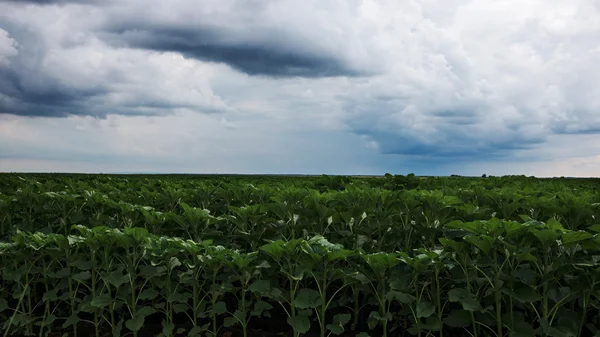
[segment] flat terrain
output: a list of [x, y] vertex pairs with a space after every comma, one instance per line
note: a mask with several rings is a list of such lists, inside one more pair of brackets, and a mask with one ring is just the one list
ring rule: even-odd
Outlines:
[[591, 336], [599, 333], [600, 283], [600, 179], [540, 179], [522, 176], [500, 177], [331, 176], [217, 175], [143, 175], [25, 174], [10, 173], [0, 175], [0, 335], [5, 336], [282, 336]]

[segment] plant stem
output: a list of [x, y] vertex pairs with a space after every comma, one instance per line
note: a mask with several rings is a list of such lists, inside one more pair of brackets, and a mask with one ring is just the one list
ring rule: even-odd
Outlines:
[[4, 332], [3, 337], [8, 337], [9, 335], [10, 328], [12, 324], [17, 313], [17, 309], [21, 304], [24, 298], [26, 292], [29, 286], [30, 285], [26, 284], [17, 304], [9, 321], [6, 329]]
[[[502, 322], [501, 293], [499, 288], [500, 278], [500, 268], [495, 267], [496, 271], [494, 277], [494, 287], [495, 299], [496, 309], [497, 337], [503, 337], [503, 332]], [[494, 264], [496, 267], [498, 263], [496, 250], [494, 249], [493, 257], [494, 259]]]

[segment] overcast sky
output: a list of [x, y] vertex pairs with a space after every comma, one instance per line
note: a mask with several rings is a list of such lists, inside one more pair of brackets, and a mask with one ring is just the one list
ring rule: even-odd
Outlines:
[[600, 176], [600, 0], [277, 0], [62, 0], [0, 1], [0, 171], [127, 172], [366, 174], [389, 173], [427, 175], [523, 174], [541, 176]]

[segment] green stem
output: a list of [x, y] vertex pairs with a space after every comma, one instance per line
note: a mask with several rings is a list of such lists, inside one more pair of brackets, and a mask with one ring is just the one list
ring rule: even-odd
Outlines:
[[[116, 301], [113, 300], [109, 307], [111, 329], [114, 329], [115, 327], [114, 305], [115, 305]], [[104, 249], [104, 268], [107, 273], [110, 268], [110, 263], [108, 263], [109, 259], [108, 250]], [[112, 298], [111, 286], [109, 282], [105, 281], [104, 281], [107, 289], [109, 298], [113, 299]]]
[[169, 267], [169, 271], [167, 274], [167, 301], [166, 305], [167, 313], [167, 319], [166, 317], [167, 324], [171, 323], [172, 319], [172, 303], [171, 299], [172, 297], [172, 290], [171, 277], [170, 264]]
[[[471, 287], [469, 272], [467, 268], [467, 257], [465, 254], [464, 261], [464, 271], [466, 279], [467, 284], [467, 288], [470, 294], [472, 293], [472, 285]], [[475, 320], [475, 316], [473, 311], [470, 311], [471, 321], [472, 319], [473, 331], [473, 337], [477, 337], [478, 336], [477, 325]]]
[[440, 327], [439, 334], [440, 337], [443, 337], [443, 313], [442, 311], [443, 309], [441, 305], [441, 290], [439, 278], [439, 269], [437, 265], [435, 267], [435, 278], [436, 288], [437, 292], [436, 293], [438, 312], [438, 319], [440, 323]]
[[[99, 320], [98, 314], [97, 310], [94, 310], [94, 315], [95, 333], [96, 337], [100, 337]], [[91, 292], [92, 290], [92, 298], [96, 298], [96, 285], [95, 287], [96, 281], [96, 274], [94, 269], [92, 269], [92, 276], [91, 274], [92, 282], [92, 287]]]
[[[71, 314], [71, 316], [76, 315], [75, 297], [73, 286], [72, 279], [73, 278], [69, 277], [68, 282], [70, 298]], [[77, 337], [77, 328], [76, 324], [73, 324], [73, 337]], [[69, 267], [69, 275], [72, 275], [72, 270], [70, 264]], [[67, 254], [67, 263], [69, 263], [69, 257]]]
[[[217, 301], [217, 297], [215, 293], [214, 292], [216, 288], [216, 280], [218, 272], [218, 268], [214, 268], [212, 280], [213, 281], [212, 286], [212, 290], [213, 292], [211, 296], [212, 307], [214, 311], [214, 309]], [[218, 329], [217, 328], [217, 315], [213, 313], [211, 313], [212, 317], [213, 336], [217, 336]]]
[[243, 320], [242, 324], [243, 332], [243, 337], [247, 337], [247, 324], [248, 322], [246, 316], [247, 318], [246, 307], [246, 287], [244, 282], [242, 288], [241, 307]]
[[[501, 293], [499, 288], [500, 278], [500, 268], [496, 267], [496, 271], [494, 277], [494, 287], [495, 299], [496, 309], [497, 337], [503, 337], [502, 317], [502, 313], [501, 300], [502, 300]], [[494, 250], [493, 256], [495, 266], [498, 263], [496, 250]]]
[[[30, 290], [27, 294], [27, 314], [33, 316], [32, 301], [31, 291]], [[30, 322], [27, 327], [27, 334], [29, 335], [33, 335], [33, 322]], [[30, 265], [27, 272], [25, 277], [26, 279], [26, 284], [30, 284], [29, 276], [29, 272], [31, 268], [31, 266]]]
[[384, 319], [382, 324], [383, 330], [383, 337], [387, 337], [388, 331], [387, 327], [388, 323], [388, 321], [386, 315], [388, 310], [387, 305], [387, 299], [385, 288], [385, 284], [383, 281], [379, 281], [382, 287], [382, 292], [380, 300], [381, 311], [382, 311], [380, 315]]
[[[49, 316], [50, 312], [50, 302], [49, 300], [45, 301], [44, 315], [42, 319], [42, 324], [39, 331], [38, 337], [42, 337], [43, 335], [44, 327], [46, 319]], [[45, 259], [42, 258], [42, 262], [43, 272], [42, 270], [43, 281], [46, 294], [47, 293], [49, 292], [49, 285], [48, 285], [46, 269], [47, 268]]]
[[21, 304], [24, 298], [26, 292], [29, 286], [30, 285], [26, 284], [17, 304], [9, 321], [7, 327], [4, 332], [3, 337], [8, 337], [9, 335], [10, 328], [12, 324], [17, 313], [17, 309]]
[[[135, 270], [134, 265], [135, 267], [135, 261], [137, 261], [137, 250], [135, 246], [133, 249], [133, 257], [130, 263], [129, 269], [130, 277], [131, 299], [131, 312], [132, 318], [133, 320], [136, 316], [137, 310], [136, 292], [135, 285]], [[133, 331], [133, 336], [136, 337], [138, 336], [138, 331], [136, 330], [137, 331]]]
[[587, 305], [589, 297], [590, 292], [588, 292], [583, 298], [583, 306], [581, 311], [582, 313], [582, 315], [580, 320], [578, 332], [578, 336], [581, 336], [585, 322], [587, 310]]
[[193, 307], [192, 312], [193, 310], [193, 317], [192, 319], [193, 323], [193, 327], [195, 327], [199, 324], [197, 324], [197, 320], [198, 312], [197, 314], [198, 306], [199, 289], [198, 280], [198, 274], [196, 269], [194, 273], [195, 277], [195, 281], [193, 287]]
[[[296, 315], [296, 308], [294, 302], [297, 285], [298, 285], [299, 281], [295, 281], [292, 279], [290, 279], [290, 305], [290, 309], [291, 317], [295, 317]], [[295, 337], [299, 337], [299, 333], [294, 331], [294, 335]]]
[[317, 286], [318, 286], [321, 297], [321, 306], [319, 310], [317, 310], [317, 317], [319, 322], [320, 328], [320, 337], [326, 337], [326, 333], [325, 314], [328, 304], [326, 298], [327, 276], [327, 264], [324, 263], [323, 280], [321, 285], [316, 278], [313, 273], [313, 276], [317, 282]]
[[[417, 284], [417, 280], [418, 280], [417, 276], [414, 277], [415, 296], [417, 302], [417, 306], [418, 305], [420, 301], [420, 297]], [[418, 337], [421, 337], [421, 329], [420, 324], [420, 320], [415, 314], [415, 320], [417, 324], [417, 332]]]
[[352, 326], [353, 330], [356, 329], [357, 325], [358, 325], [359, 317], [358, 312], [359, 314], [359, 291], [354, 286], [353, 288], [354, 316], [354, 320]]

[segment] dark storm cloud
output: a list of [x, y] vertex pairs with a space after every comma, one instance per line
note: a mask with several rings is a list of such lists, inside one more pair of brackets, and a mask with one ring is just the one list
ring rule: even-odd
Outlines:
[[570, 134], [575, 135], [579, 134], [583, 135], [590, 134], [600, 134], [600, 118], [596, 117], [594, 113], [589, 113], [590, 116], [595, 116], [586, 120], [566, 121], [561, 123], [557, 121], [552, 127], [552, 131], [557, 134], [563, 134], [567, 135]]
[[[144, 69], [138, 70], [134, 67], [135, 73], [127, 71], [127, 67], [119, 67], [118, 62], [112, 62], [108, 55], [102, 55], [108, 61], [95, 69], [98, 76], [85, 75], [88, 69], [75, 67], [85, 66], [85, 62], [81, 63], [75, 62], [69, 64], [69, 53], [63, 53], [63, 57], [57, 57], [56, 53], [66, 50], [49, 44], [44, 32], [28, 27], [22, 23], [8, 21], [0, 22], [0, 29], [8, 34], [8, 38], [14, 42], [16, 53], [0, 63], [0, 114], [8, 114], [32, 117], [66, 117], [72, 115], [104, 117], [108, 114], [115, 114], [133, 116], [156, 116], [168, 114], [177, 108], [197, 109], [198, 105], [189, 101], [173, 99], [167, 94], [157, 95], [156, 86], [143, 81]], [[202, 113], [213, 113], [221, 111], [219, 107], [207, 105], [202, 107]], [[144, 62], [128, 56], [122, 60], [132, 60], [134, 65]], [[64, 67], [66, 73], [56, 70], [55, 66]], [[78, 80], [79, 73], [88, 80]], [[122, 87], [130, 88], [127, 92], [122, 92]], [[80, 43], [71, 47], [76, 48], [84, 44]], [[145, 84], [143, 88], [135, 83]], [[117, 103], [110, 97], [116, 97]]]
[[[72, 114], [79, 115], [84, 115], [91, 114], [88, 110], [84, 103], [88, 99], [105, 92], [101, 89], [91, 90], [81, 90], [61, 85], [41, 74], [34, 74], [29, 71], [17, 67], [13, 68], [0, 68], [0, 92], [5, 98], [0, 101], [0, 113], [14, 114], [27, 116], [62, 117]], [[35, 85], [32, 85], [31, 81], [35, 81]]]
[[266, 33], [273, 35], [271, 41], [256, 41], [235, 36], [225, 30], [213, 27], [171, 27], [158, 25], [150, 26], [144, 24], [139, 26], [131, 25], [124, 27], [107, 27], [107, 31], [103, 35], [106, 40], [116, 45], [160, 51], [178, 52], [188, 57], [204, 61], [222, 63], [226, 64], [237, 70], [250, 75], [261, 75], [273, 77], [305, 77], [309, 78], [343, 76], [358, 76], [362, 74], [351, 68], [338, 58], [333, 56], [311, 51], [305, 46], [299, 44], [293, 48], [286, 47], [276, 40], [283, 38], [275, 32]]
[[[174, 108], [194, 108], [189, 104], [168, 102], [150, 97], [140, 97], [135, 101], [124, 102], [116, 106], [107, 104], [105, 96], [112, 93], [110, 88], [101, 85], [96, 87], [83, 89], [63, 84], [37, 70], [37, 68], [29, 69], [21, 64], [17, 63], [10, 68], [0, 66], [0, 114], [10, 114], [33, 117], [66, 117], [70, 115], [93, 116], [102, 118], [109, 114], [115, 114], [133, 116], [155, 116], [162, 115]], [[219, 109], [207, 109], [203, 111], [211, 114]]]
[[[441, 162], [451, 162], [457, 160], [491, 160], [510, 157], [514, 151], [530, 149], [546, 140], [538, 134], [528, 132], [526, 127], [510, 127], [504, 124], [492, 126], [490, 132], [481, 131], [488, 123], [479, 110], [485, 110], [484, 106], [427, 111], [419, 111], [417, 120], [413, 114], [403, 112], [407, 105], [384, 99], [369, 100], [360, 102], [350, 99], [345, 103], [346, 109], [352, 112], [346, 119], [352, 133], [363, 136], [376, 143], [380, 154], [408, 156], [416, 160], [424, 160], [429, 157], [435, 158]], [[396, 116], [392, 120], [389, 116]]]

